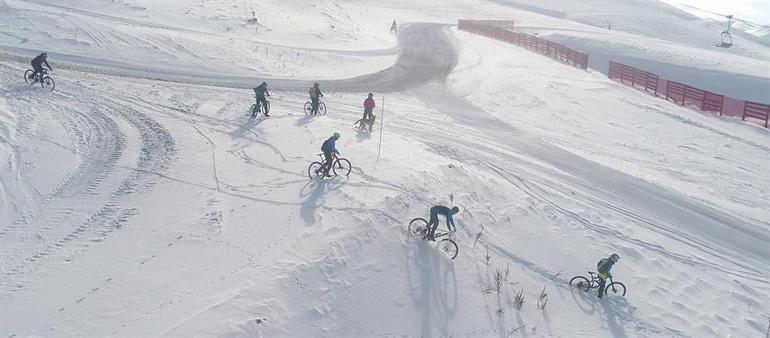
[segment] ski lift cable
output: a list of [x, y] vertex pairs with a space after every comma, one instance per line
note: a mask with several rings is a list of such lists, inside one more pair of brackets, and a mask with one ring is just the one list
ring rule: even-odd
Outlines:
[[719, 16], [752, 25], [763, 28], [770, 28], [770, 25], [765, 25], [750, 21], [738, 18], [733, 15], [730, 15], [716, 12], [700, 8], [694, 6], [688, 5], [683, 4], [682, 6], [685, 7], [706, 13]]

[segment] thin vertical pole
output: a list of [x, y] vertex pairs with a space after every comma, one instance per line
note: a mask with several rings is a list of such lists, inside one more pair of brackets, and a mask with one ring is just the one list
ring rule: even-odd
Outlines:
[[380, 133], [380, 137], [378, 149], [378, 154], [377, 159], [380, 160], [382, 141], [383, 135], [384, 117], [384, 113], [385, 99], [383, 95], [382, 99], [381, 112], [381, 120]]

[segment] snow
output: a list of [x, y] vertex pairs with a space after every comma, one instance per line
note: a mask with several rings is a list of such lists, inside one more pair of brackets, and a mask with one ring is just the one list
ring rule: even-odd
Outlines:
[[[609, 32], [580, 23], [485, 1], [211, 1], [84, 1], [72, 2], [1, 0], [0, 9], [0, 173], [0, 334], [7, 336], [87, 336], [368, 337], [372, 336], [685, 337], [763, 336], [770, 313], [770, 255], [768, 130], [739, 120], [706, 115], [671, 104], [610, 81], [597, 70], [581, 71], [519, 48], [450, 28], [457, 18], [515, 18], [526, 29], [574, 30], [608, 44], [633, 46], [639, 57], [722, 72], [737, 84], [763, 62], [760, 46], [756, 55], [721, 53], [716, 63], [711, 48], [669, 41], [643, 31]], [[457, 205], [459, 257], [453, 261], [406, 230], [408, 222], [436, 204]], [[597, 298], [567, 285], [570, 278], [594, 269], [596, 262], [614, 251], [622, 257], [612, 274], [629, 288], [626, 297]], [[318, 156], [320, 144], [335, 131], [343, 133], [337, 147], [355, 166], [350, 176], [310, 181], [305, 170]], [[46, 46], [58, 85], [53, 93], [20, 81], [27, 64], [16, 61]], [[271, 83], [271, 118], [249, 119], [246, 111], [254, 96], [248, 87], [259, 75]], [[631, 6], [608, 1], [594, 11], [626, 15], [631, 21], [649, 18], [639, 10], [672, 11], [654, 2], [635, 1]], [[308, 118], [303, 112], [308, 83], [321, 78], [328, 115]], [[352, 129], [368, 91], [375, 92], [378, 120], [373, 134]], [[500, 293], [488, 291], [496, 269], [510, 273]], [[660, 19], [679, 26], [687, 15], [677, 14]], [[394, 17], [401, 23], [398, 37], [386, 31]], [[549, 295], [544, 311], [535, 306], [542, 289]], [[526, 298], [520, 311], [512, 304], [519, 290]], [[257, 57], [253, 49], [277, 51], [275, 56]], [[248, 22], [251, 11], [257, 12], [258, 29]]]
[[722, 14], [733, 15], [744, 20], [752, 21], [759, 24], [764, 25], [770, 24], [770, 3], [766, 0], [747, 0], [735, 1], [728, 3], [720, 1], [708, 0], [665, 0], [665, 2], [672, 4], [683, 10], [697, 16], [709, 19], [717, 19], [721, 21], [725, 21], [724, 17], [717, 16], [716, 14]]
[[606, 74], [609, 60], [631, 65], [657, 74], [661, 77], [738, 99], [767, 102], [770, 88], [770, 46], [756, 37], [733, 33], [733, 46], [729, 49], [717, 47], [724, 24], [701, 20], [667, 5], [651, 6], [647, 0], [618, 2], [603, 0], [593, 0], [580, 2], [558, 1], [539, 1], [535, 6], [519, 0], [499, 0], [498, 2], [517, 8], [529, 9], [544, 14], [539, 16], [516, 14], [515, 19], [519, 30], [555, 41], [589, 53], [589, 66]]

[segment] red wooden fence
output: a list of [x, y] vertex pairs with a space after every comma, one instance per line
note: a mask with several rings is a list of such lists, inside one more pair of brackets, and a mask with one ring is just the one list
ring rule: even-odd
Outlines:
[[[608, 77], [636, 88], [642, 88], [646, 91], [660, 97], [665, 93], [665, 99], [684, 106], [691, 106], [706, 112], [717, 112], [721, 115], [741, 116], [744, 121], [748, 117], [764, 121], [764, 125], [767, 129], [770, 119], [770, 105], [747, 101], [738, 100], [676, 82], [661, 79], [658, 75], [626, 65], [610, 61]], [[520, 46], [565, 63], [584, 69], [588, 67], [588, 54], [532, 35], [511, 31], [514, 27], [513, 21], [497, 20], [458, 20], [458, 29]]]
[[768, 121], [770, 117], [770, 105], [764, 104], [749, 101], [745, 101], [744, 110], [742, 119], [744, 120], [748, 117], [764, 120], [764, 125], [767, 129], [768, 125]]
[[666, 92], [666, 99], [677, 103], [683, 106], [686, 104], [690, 104], [703, 111], [710, 112], [717, 112], [722, 116], [723, 108], [724, 96], [716, 94], [673, 81], [668, 81]]
[[742, 120], [749, 118], [761, 120], [766, 128], [770, 123], [770, 105], [755, 102], [739, 100], [696, 88], [677, 82], [661, 79], [656, 75], [633, 67], [610, 61], [608, 75], [609, 79], [616, 79], [625, 84], [648, 91], [652, 88], [655, 96], [659, 96], [658, 88], [664, 87], [665, 99], [683, 106], [688, 105], [705, 112], [717, 112], [721, 115], [736, 116], [741, 116]]
[[458, 29], [510, 43], [515, 44], [551, 58], [583, 69], [587, 69], [588, 63], [588, 54], [551, 41], [527, 34], [508, 30], [513, 28], [513, 21], [501, 21], [497, 20], [489, 21], [467, 20], [458, 20]]
[[609, 66], [608, 77], [611, 79], [616, 79], [623, 83], [627, 83], [634, 87], [640, 86], [644, 88], [645, 91], [653, 91], [654, 95], [657, 95], [658, 91], [658, 87], [659, 77], [655, 74], [648, 72], [629, 66], [610, 61]]

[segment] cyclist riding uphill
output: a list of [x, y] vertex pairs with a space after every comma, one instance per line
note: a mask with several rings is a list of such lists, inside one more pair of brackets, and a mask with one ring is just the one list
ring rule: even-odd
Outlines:
[[49, 70], [52, 70], [52, 67], [48, 64], [47, 59], [47, 53], [44, 52], [34, 58], [31, 62], [31, 65], [34, 71], [32, 75], [31, 74], [31, 79], [35, 79], [38, 74], [42, 73], [43, 70], [42, 65], [45, 64]]
[[309, 90], [309, 94], [312, 104], [312, 114], [314, 115], [318, 114], [318, 110], [320, 99], [320, 98], [324, 96], [320, 89], [320, 85], [317, 81]]
[[439, 222], [438, 215], [444, 215], [446, 219], [447, 230], [452, 233], [456, 232], [456, 227], [453, 221], [453, 215], [459, 212], [459, 207], [452, 207], [451, 209], [445, 206], [434, 206], [430, 208], [430, 219], [428, 225], [427, 224], [428, 231], [425, 236], [424, 239], [432, 241], [435, 241], [435, 232], [438, 226]]
[[610, 272], [614, 264], [618, 262], [619, 256], [613, 253], [610, 257], [601, 259], [597, 264], [597, 268], [599, 281], [599, 287], [598, 298], [602, 298], [605, 287], [605, 282], [607, 278], [613, 278]]
[[[270, 97], [270, 95], [267, 89], [267, 83], [263, 81], [260, 85], [254, 88], [253, 89], [255, 93], [256, 97], [257, 105], [259, 107], [266, 107], [267, 105], [267, 101], [265, 97], [266, 96]], [[265, 116], [269, 116], [267, 112], [265, 112]]]
[[333, 153], [339, 155], [339, 151], [336, 148], [336, 142], [341, 136], [337, 131], [332, 136], [323, 143], [321, 149], [324, 155], [325, 161], [325, 165], [324, 169], [325, 177], [332, 177], [329, 173], [333, 162], [332, 159]]

